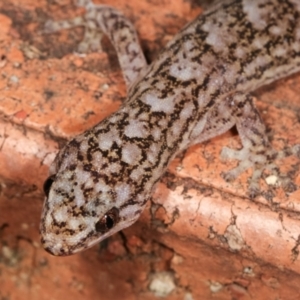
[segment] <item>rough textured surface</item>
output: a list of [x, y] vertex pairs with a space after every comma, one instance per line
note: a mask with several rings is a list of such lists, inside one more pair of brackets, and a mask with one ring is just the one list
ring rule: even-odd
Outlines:
[[[190, 147], [185, 154], [174, 160], [156, 188], [153, 199], [147, 206], [137, 223], [93, 248], [72, 257], [52, 257], [42, 249], [38, 232], [43, 197], [40, 190], [59, 145], [63, 145], [65, 138], [77, 134], [94, 125], [101, 119], [115, 111], [126, 94], [122, 76], [112, 47], [106, 42], [102, 45], [106, 52], [89, 54], [83, 57], [72, 53], [82, 38], [82, 30], [67, 31], [45, 36], [35, 35], [48, 18], [64, 19], [80, 15], [83, 11], [78, 10], [67, 1], [61, 1], [57, 4], [26, 0], [20, 1], [0, 1], [1, 80], [0, 123], [1, 137], [0, 166], [1, 176], [8, 178], [2, 181], [0, 199], [0, 296], [6, 299], [117, 299], [121, 296], [125, 299], [157, 299], [157, 293], [166, 293], [171, 290], [166, 299], [297, 299], [299, 295], [300, 265], [299, 260], [299, 190], [289, 194], [280, 189], [273, 190], [269, 198], [259, 197], [253, 202], [246, 199], [248, 173], [243, 174], [233, 183], [227, 184], [219, 174], [235, 166], [235, 162], [220, 162], [219, 155], [224, 145], [239, 149], [240, 141], [235, 132], [229, 132], [206, 143]], [[177, 1], [161, 7], [161, 1], [114, 2], [114, 5], [128, 16], [138, 30], [149, 60], [153, 60], [159, 51], [187, 22], [201, 12], [194, 3]], [[298, 74], [256, 92], [258, 107], [275, 149], [299, 143], [299, 101], [300, 79]], [[296, 176], [296, 184], [300, 183], [298, 160], [290, 156], [280, 167], [283, 172], [292, 171]], [[26, 184], [16, 186], [15, 182]]]
[[237, 167], [222, 174], [224, 179], [231, 182], [250, 167], [252, 174], [248, 180], [249, 197], [253, 198], [259, 194], [262, 174], [268, 170], [266, 181], [272, 187], [281, 185], [287, 193], [296, 190], [292, 174], [283, 174], [279, 169], [277, 160], [292, 154], [300, 156], [300, 144], [277, 153], [271, 146], [265, 126], [253, 102], [252, 91], [277, 79], [294, 73], [300, 69], [300, 5], [293, 1], [229, 0], [214, 7], [198, 17], [189, 24], [172, 39], [148, 67], [133, 26], [125, 16], [114, 8], [103, 5], [96, 5], [89, 0], [80, 0], [76, 3], [86, 9], [85, 15], [68, 21], [47, 21], [45, 28], [47, 33], [82, 25], [85, 29], [84, 37], [79, 47], [80, 51], [100, 49], [99, 36], [101, 32], [107, 35], [116, 50], [127, 87], [127, 97], [119, 110], [103, 120], [99, 124], [72, 139], [59, 153], [50, 168], [50, 175], [44, 186], [46, 197], [41, 224], [42, 242], [46, 250], [55, 255], [70, 255], [95, 245], [109, 236], [131, 225], [138, 219], [151, 195], [154, 187], [161, 177], [172, 159], [179, 153], [192, 145], [204, 142], [225, 132], [236, 125], [243, 147], [239, 150], [224, 148], [222, 152], [223, 158], [240, 160]]

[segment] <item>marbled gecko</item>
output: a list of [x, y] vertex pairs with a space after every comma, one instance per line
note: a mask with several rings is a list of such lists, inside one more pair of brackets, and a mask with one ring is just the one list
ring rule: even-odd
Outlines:
[[253, 168], [253, 174], [249, 181], [249, 196], [253, 197], [259, 193], [259, 181], [265, 169], [276, 175], [285, 189], [292, 190], [296, 187], [290, 178], [279, 173], [275, 160], [291, 154], [299, 155], [300, 149], [297, 145], [288, 150], [279, 152], [273, 150], [268, 140], [265, 127], [249, 93], [261, 86], [300, 70], [300, 0], [227, 0], [202, 14], [189, 24], [171, 40], [153, 63], [147, 65], [133, 25], [118, 11], [108, 6], [94, 4], [88, 0], [78, 0], [77, 4], [86, 8], [86, 15], [67, 21], [47, 21], [46, 31], [51, 32], [76, 26], [85, 26], [85, 37], [78, 50], [85, 52], [90, 48], [98, 49], [102, 33], [107, 35], [116, 49], [127, 87], [127, 97], [120, 109], [94, 127], [70, 140], [59, 153], [50, 168], [50, 175], [44, 186], [46, 197], [43, 210], [41, 225], [42, 244], [49, 253], [56, 255], [69, 255], [87, 248], [134, 223], [139, 217], [154, 187], [176, 154], [194, 144], [200, 143], [223, 133], [236, 125], [243, 146], [241, 150], [223, 149], [223, 157], [240, 160], [239, 165], [222, 176], [227, 180], [232, 180], [249, 168]]

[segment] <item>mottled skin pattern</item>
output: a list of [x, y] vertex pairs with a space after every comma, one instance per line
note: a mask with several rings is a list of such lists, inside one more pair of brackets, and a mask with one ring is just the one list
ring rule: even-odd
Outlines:
[[80, 25], [87, 27], [85, 37], [78, 50], [86, 52], [89, 48], [98, 49], [101, 33], [108, 35], [116, 49], [128, 90], [127, 99], [118, 111], [89, 130], [75, 137], [60, 151], [50, 169], [50, 177], [45, 183], [46, 196], [41, 225], [42, 242], [46, 250], [55, 255], [69, 255], [87, 248], [130, 225], [138, 219], [155, 185], [174, 156], [191, 145], [205, 141], [226, 131], [236, 124], [243, 146], [241, 150], [224, 149], [221, 156], [242, 161], [236, 168], [223, 175], [226, 180], [232, 180], [249, 167], [253, 169], [253, 176], [249, 180], [249, 196], [253, 197], [259, 193], [259, 179], [266, 168], [276, 176], [285, 189], [291, 192], [295, 187], [289, 178], [280, 174], [274, 160], [292, 154], [299, 154], [299, 146], [295, 146], [288, 151], [276, 152], [270, 146], [264, 126], [249, 93], [260, 86], [300, 70], [300, 4], [295, 0], [239, 0], [227, 1], [202, 15], [186, 26], [166, 47], [151, 65], [147, 66], [132, 25], [121, 13], [110, 7], [94, 4], [89, 1], [81, 0], [76, 4], [86, 6], [87, 14], [70, 21], [50, 22], [46, 23], [46, 31], [51, 32]]

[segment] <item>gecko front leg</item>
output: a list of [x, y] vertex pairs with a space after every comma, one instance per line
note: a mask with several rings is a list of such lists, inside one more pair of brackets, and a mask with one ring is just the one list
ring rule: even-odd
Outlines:
[[142, 70], [146, 68], [147, 64], [142, 50], [139, 43], [137, 34], [135, 29], [131, 22], [121, 13], [117, 10], [109, 6], [103, 5], [95, 5], [89, 0], [77, 0], [76, 3], [79, 6], [85, 7], [86, 11], [85, 15], [74, 18], [75, 19], [57, 21], [49, 20], [45, 23], [44, 33], [51, 33], [65, 29], [70, 29], [79, 26], [83, 26], [85, 30], [83, 39], [78, 46], [78, 52], [83, 53], [90, 51], [97, 51], [101, 50], [101, 41], [103, 34], [109, 38], [117, 53], [120, 65], [126, 84], [128, 90], [138, 78]]
[[231, 107], [231, 111], [243, 146], [242, 150], [234, 150], [226, 147], [222, 150], [221, 157], [224, 159], [236, 159], [240, 161], [237, 167], [227, 172], [222, 174], [223, 178], [228, 181], [231, 181], [235, 179], [243, 172], [249, 168], [253, 168], [252, 176], [249, 180], [248, 192], [250, 197], [253, 198], [259, 194], [260, 190], [259, 186], [259, 181], [265, 170], [276, 176], [278, 182], [286, 192], [293, 192], [296, 188], [291, 179], [286, 175], [281, 173], [275, 161], [291, 155], [300, 156], [300, 145], [296, 145], [288, 149], [281, 151], [277, 151], [272, 148], [268, 139], [266, 129], [256, 108], [253, 102], [252, 96], [239, 93], [236, 93], [228, 102]]

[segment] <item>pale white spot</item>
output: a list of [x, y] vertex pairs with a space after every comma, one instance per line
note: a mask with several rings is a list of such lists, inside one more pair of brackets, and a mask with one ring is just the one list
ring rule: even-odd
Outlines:
[[162, 80], [161, 80], [157, 82], [156, 85], [157, 89], [159, 90], [163, 90], [165, 87], [165, 82]]
[[63, 207], [57, 207], [55, 210], [53, 214], [54, 218], [57, 222], [65, 222], [66, 218], [67, 214], [68, 216], [67, 207], [65, 206], [61, 206]]
[[259, 5], [264, 4], [265, 0], [259, 0], [255, 1], [251, 0], [244, 0], [243, 3], [243, 10], [247, 15], [248, 20], [251, 22], [253, 27], [258, 30], [263, 30], [267, 25], [265, 15], [269, 12], [264, 9], [260, 8]]
[[247, 49], [246, 49], [241, 46], [239, 44], [235, 50], [235, 55], [236, 57], [241, 59], [245, 57], [246, 56], [248, 52]]
[[184, 107], [181, 111], [180, 114], [180, 118], [181, 120], [185, 120], [191, 117], [192, 115], [193, 109], [194, 111], [194, 106], [192, 102], [187, 102]]
[[169, 71], [171, 76], [172, 76], [182, 81], [186, 81], [190, 80], [194, 78], [199, 78], [201, 75], [202, 77], [202, 72], [200, 72], [201, 68], [200, 70], [199, 66], [193, 66], [190, 61], [186, 60], [176, 64], [172, 64]]
[[252, 44], [255, 48], [259, 49], [263, 49], [268, 42], [269, 42], [269, 37], [268, 37], [265, 35], [261, 36], [257, 36], [254, 40]]
[[[140, 51], [139, 46], [137, 43], [130, 43], [128, 47], [127, 51], [132, 53], [133, 52], [139, 53], [138, 52]], [[129, 35], [132, 33], [128, 32]], [[124, 31], [124, 28], [123, 29]]]
[[227, 44], [224, 39], [224, 33], [220, 30], [214, 31], [216, 30], [211, 30], [206, 38], [206, 43], [212, 46], [215, 52], [228, 52]]
[[[182, 127], [184, 123], [179, 120], [178, 120], [174, 122], [173, 125], [170, 129], [169, 140], [171, 140], [176, 141], [174, 140], [178, 139], [179, 135], [181, 135], [182, 129]], [[171, 145], [172, 147], [172, 143], [168, 143], [170, 147]]]
[[231, 66], [227, 68], [225, 73], [224, 76], [225, 79], [227, 83], [232, 84], [236, 82], [237, 78], [237, 73], [240, 68], [240, 64], [238, 60], [231, 65]]
[[130, 177], [132, 180], [137, 181], [143, 176], [144, 172], [144, 170], [142, 166], [140, 166], [136, 169], [134, 169], [130, 175]]
[[186, 54], [188, 55], [190, 51], [196, 47], [197, 49], [198, 45], [193, 41], [195, 40], [188, 40], [184, 43], [183, 47], [185, 51]]
[[111, 133], [112, 132], [107, 132], [109, 133], [103, 133], [103, 134], [99, 136], [99, 148], [104, 151], [110, 149], [114, 141], [114, 139]]
[[139, 116], [139, 120], [145, 121], [149, 121], [149, 114], [145, 112], [146, 113], [141, 113]]
[[136, 137], [140, 138], [144, 138], [148, 136], [148, 133], [149, 135], [146, 125], [148, 123], [139, 120], [135, 120], [133, 119], [131, 120], [130, 120], [128, 125], [125, 127], [124, 132], [125, 135], [130, 138]]
[[205, 106], [209, 99], [209, 95], [205, 93], [200, 93], [198, 97], [198, 102], [199, 108], [201, 108]]
[[80, 187], [76, 186], [74, 186], [74, 193], [75, 199], [74, 201], [76, 205], [77, 206], [79, 207], [85, 204], [85, 200], [82, 189]]
[[207, 31], [208, 34], [205, 40], [206, 43], [212, 46], [215, 52], [221, 52], [225, 55], [228, 51], [228, 45], [232, 43], [237, 43], [237, 38], [236, 34], [232, 33], [230, 28], [222, 28], [219, 24], [223, 22], [227, 22], [229, 16], [225, 14], [223, 10], [218, 10], [215, 15], [215, 19], [209, 19], [202, 27], [203, 30]]
[[209, 84], [206, 92], [209, 94], [213, 94], [216, 90], [220, 89], [224, 83], [225, 78], [221, 75], [219, 71], [217, 69], [217, 71], [211, 74], [210, 79], [210, 84]]
[[193, 140], [200, 136], [200, 134], [201, 134], [206, 123], [206, 116], [202, 118], [195, 126], [192, 131], [190, 136], [191, 140]]
[[116, 203], [117, 205], [121, 205], [129, 199], [131, 195], [131, 190], [129, 185], [125, 183], [121, 183], [120, 185], [116, 186], [115, 190], [116, 192]]
[[159, 144], [152, 144], [149, 149], [147, 153], [147, 158], [150, 163], [153, 164], [156, 162], [158, 153], [160, 149], [161, 145]]
[[[70, 229], [77, 230], [80, 224], [81, 224], [80, 220], [76, 218], [71, 218], [73, 219], [69, 219], [68, 222], [68, 228]], [[66, 221], [66, 217], [65, 215], [65, 219]]]
[[95, 188], [94, 188], [96, 193], [99, 193], [100, 191], [104, 193], [105, 192], [106, 192], [110, 191], [110, 187], [106, 185], [104, 181], [103, 180], [99, 180], [99, 182], [95, 183]]
[[285, 56], [287, 52], [287, 48], [281, 45], [278, 45], [273, 51], [273, 55], [279, 57]]
[[167, 143], [168, 147], [173, 147], [175, 146], [175, 142], [178, 138], [181, 133], [183, 124], [180, 120], [176, 120], [172, 125], [172, 126], [168, 132], [167, 135]]
[[[72, 186], [72, 187], [74, 190], [75, 202], [78, 207], [79, 207], [85, 204], [85, 198], [83, 194], [83, 192], [81, 188], [82, 185], [89, 187], [93, 187], [94, 186], [92, 181], [91, 180], [90, 173], [82, 170], [75, 172], [76, 178], [77, 183], [78, 181], [78, 185], [76, 186]], [[68, 181], [65, 185], [69, 185]]]
[[[69, 156], [65, 156], [60, 167], [60, 170], [64, 170], [70, 166], [72, 163], [77, 161], [77, 155], [76, 151], [72, 151], [67, 155]], [[65, 175], [65, 178], [69, 177], [71, 175], [68, 171]]]
[[[70, 193], [72, 188], [72, 185], [70, 185], [69, 178], [70, 172], [66, 172], [60, 179], [61, 180], [56, 180], [54, 184], [55, 184], [55, 189], [61, 190], [63, 190], [65, 194], [66, 193]], [[52, 192], [54, 189], [51, 189]]]
[[155, 112], [159, 112], [172, 113], [174, 109], [174, 104], [175, 100], [174, 97], [167, 97], [163, 99], [158, 98], [155, 94], [151, 94], [149, 93], [144, 96], [142, 100], [146, 103], [146, 104], [151, 106], [151, 110]]
[[180, 80], [184, 80], [182, 81], [189, 80], [191, 77], [191, 72], [186, 69], [184, 69], [182, 68], [184, 67], [179, 64], [174, 64], [174, 62], [171, 66], [169, 71], [171, 76], [172, 76]]
[[84, 188], [88, 188], [86, 189], [93, 188], [94, 187], [94, 183], [92, 178], [89, 176], [86, 181], [84, 185]]
[[[76, 170], [75, 173], [76, 177], [76, 181], [81, 185], [81, 184], [85, 184], [89, 179], [90, 177], [90, 173], [82, 170]], [[66, 184], [69, 185], [68, 181]]]
[[86, 140], [82, 140], [80, 144], [80, 152], [85, 153], [86, 153], [89, 147], [87, 141]]
[[113, 123], [117, 123], [120, 119], [121, 115], [119, 114], [114, 114], [110, 116], [110, 122]]
[[102, 169], [103, 163], [105, 163], [107, 159], [102, 157], [104, 156], [102, 154], [100, 151], [96, 151], [98, 152], [93, 153], [93, 166], [97, 172], [101, 171]]
[[165, 128], [167, 125], [167, 120], [166, 119], [163, 119], [159, 120], [158, 124], [161, 128]]
[[201, 67], [203, 73], [206, 75], [209, 70], [211, 70], [211, 66], [215, 64], [216, 60], [216, 57], [212, 54], [210, 52], [203, 54], [201, 61], [202, 59], [203, 65]]
[[52, 189], [49, 194], [48, 198], [48, 202], [50, 203], [52, 207], [60, 204], [64, 200], [62, 195], [58, 194], [55, 193], [53, 189]]
[[[120, 139], [118, 130], [114, 127], [112, 128], [111, 128], [109, 132], [104, 133], [100, 134], [98, 138], [99, 142], [99, 148], [104, 151], [107, 150], [109, 150], [114, 142], [119, 146], [122, 144], [122, 140]], [[95, 130], [98, 130], [103, 129], [103, 124], [99, 124], [99, 126], [95, 127]]]
[[274, 35], [278, 35], [278, 36], [283, 34], [284, 33], [283, 28], [282, 28], [278, 26], [272, 26], [269, 28], [269, 32]]
[[136, 211], [141, 209], [141, 205], [137, 204], [126, 206], [128, 207], [124, 207], [121, 211], [120, 216], [121, 217], [123, 216], [127, 221], [132, 219], [133, 216], [135, 220], [136, 219], [140, 216], [135, 214]]
[[121, 167], [119, 163], [110, 163], [108, 167], [109, 172], [112, 173], [116, 173], [120, 172]]
[[151, 132], [151, 134], [156, 142], [157, 141], [160, 139], [161, 135], [161, 130], [159, 128], [155, 127]]
[[140, 159], [141, 155], [141, 151], [139, 147], [137, 145], [128, 143], [129, 144], [125, 144], [122, 148], [122, 161], [129, 164], [130, 165], [136, 164]]
[[[182, 44], [182, 48], [180, 52], [179, 52], [173, 57], [173, 61], [169, 69], [170, 75], [181, 81], [187, 81], [196, 78], [202, 77], [204, 72], [202, 68], [199, 67], [199, 64], [191, 61], [191, 57], [195, 55], [195, 53], [199, 47], [199, 46], [193, 39], [185, 41], [186, 42]], [[163, 85], [160, 81], [158, 85]]]
[[271, 57], [270, 57], [266, 55], [264, 56], [259, 56], [252, 60], [249, 64], [244, 67], [244, 71], [246, 75], [247, 76], [251, 76], [253, 73], [254, 75], [256, 71], [259, 67], [263, 67], [266, 65], [271, 61]]

